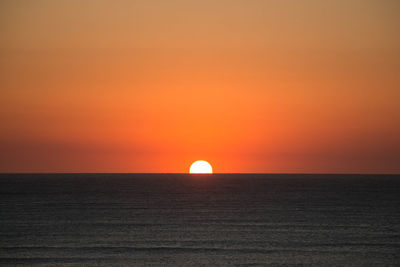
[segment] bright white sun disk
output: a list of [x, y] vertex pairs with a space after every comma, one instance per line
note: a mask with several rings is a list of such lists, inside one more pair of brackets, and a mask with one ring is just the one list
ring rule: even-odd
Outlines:
[[207, 161], [201, 160], [197, 160], [199, 161], [195, 161], [190, 167], [190, 173], [193, 174], [198, 173], [209, 174], [213, 174], [212, 167]]

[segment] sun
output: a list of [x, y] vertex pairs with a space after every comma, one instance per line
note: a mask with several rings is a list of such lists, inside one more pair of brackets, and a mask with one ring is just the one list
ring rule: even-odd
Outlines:
[[189, 173], [194, 174], [212, 174], [213, 172], [212, 167], [207, 161], [201, 160], [197, 160], [199, 161], [195, 161], [190, 167], [190, 169]]

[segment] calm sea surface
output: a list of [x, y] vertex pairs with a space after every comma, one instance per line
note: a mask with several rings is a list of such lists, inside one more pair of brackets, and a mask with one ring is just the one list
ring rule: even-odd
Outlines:
[[247, 265], [390, 266], [400, 266], [400, 175], [296, 175], [228, 174], [200, 175], [173, 174], [1, 174], [0, 179], [0, 265], [23, 265], [116, 266], [167, 265], [175, 266], [202, 265], [214, 266], [229, 265]]

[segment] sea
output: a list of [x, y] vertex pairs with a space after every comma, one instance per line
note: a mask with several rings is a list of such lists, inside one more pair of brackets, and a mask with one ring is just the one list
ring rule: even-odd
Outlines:
[[210, 175], [170, 174], [0, 174], [0, 266], [7, 266], [400, 266], [400, 175], [282, 174], [214, 174]]

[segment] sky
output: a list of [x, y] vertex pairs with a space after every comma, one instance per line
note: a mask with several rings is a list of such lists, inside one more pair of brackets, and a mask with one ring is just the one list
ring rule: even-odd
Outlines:
[[200, 159], [210, 161], [215, 172], [318, 173], [400, 173], [400, 7], [398, 0], [319, 0], [289, 1], [209, 0], [193, 1], [177, 0], [97, 1], [57, 0], [2, 0], [0, 6], [0, 172], [188, 172], [191, 162]]

